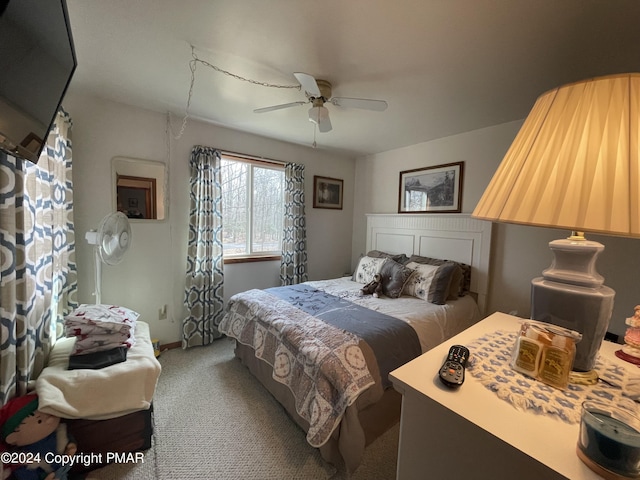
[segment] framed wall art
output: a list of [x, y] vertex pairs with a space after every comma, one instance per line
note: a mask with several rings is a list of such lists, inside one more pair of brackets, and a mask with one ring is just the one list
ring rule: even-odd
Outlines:
[[314, 208], [343, 209], [343, 180], [328, 177], [314, 176], [313, 205]]
[[453, 163], [404, 171], [400, 172], [398, 213], [460, 213], [462, 208], [462, 197], [464, 162]]

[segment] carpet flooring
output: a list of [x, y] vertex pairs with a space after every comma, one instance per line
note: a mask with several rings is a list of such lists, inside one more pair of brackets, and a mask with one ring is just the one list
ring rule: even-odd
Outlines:
[[223, 338], [208, 346], [186, 350], [176, 349], [164, 352], [160, 358], [162, 370], [154, 399], [154, 432], [152, 446], [145, 454], [143, 463], [131, 464], [113, 464], [90, 473], [86, 479], [107, 480], [244, 479], [268, 480], [309, 479], [389, 480], [395, 478], [399, 428], [397, 424], [368, 447], [360, 467], [351, 475], [324, 462], [319, 453], [306, 442], [304, 433], [264, 388], [233, 355], [233, 341]]

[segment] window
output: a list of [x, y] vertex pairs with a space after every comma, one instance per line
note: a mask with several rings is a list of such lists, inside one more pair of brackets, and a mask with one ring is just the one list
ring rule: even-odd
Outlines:
[[225, 260], [240, 259], [266, 259], [281, 255], [284, 203], [284, 169], [282, 165], [222, 153], [221, 160], [222, 200], [223, 226], [223, 252]]

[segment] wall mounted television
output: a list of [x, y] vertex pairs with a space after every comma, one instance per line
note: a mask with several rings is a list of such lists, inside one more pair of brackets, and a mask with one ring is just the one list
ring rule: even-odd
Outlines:
[[66, 4], [66, 0], [0, 0], [0, 149], [14, 155], [36, 163], [45, 144], [47, 137], [77, 64]]

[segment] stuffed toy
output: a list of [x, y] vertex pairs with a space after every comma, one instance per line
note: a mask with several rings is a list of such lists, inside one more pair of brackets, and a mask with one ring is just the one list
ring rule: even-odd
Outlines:
[[77, 450], [76, 444], [67, 435], [66, 425], [56, 416], [38, 411], [38, 398], [36, 394], [29, 394], [12, 399], [0, 409], [0, 439], [2, 443], [2, 450], [9, 454], [15, 454], [13, 460], [18, 460], [9, 464], [3, 464], [3, 479], [9, 469], [16, 480], [42, 480], [67, 479], [67, 474], [71, 466], [70, 462], [66, 465], [51, 462], [64, 462], [62, 455], [74, 456]]
[[382, 278], [380, 274], [376, 273], [372, 281], [365, 285], [360, 291], [361, 295], [366, 295], [373, 294], [374, 297], [378, 298], [382, 293]]

